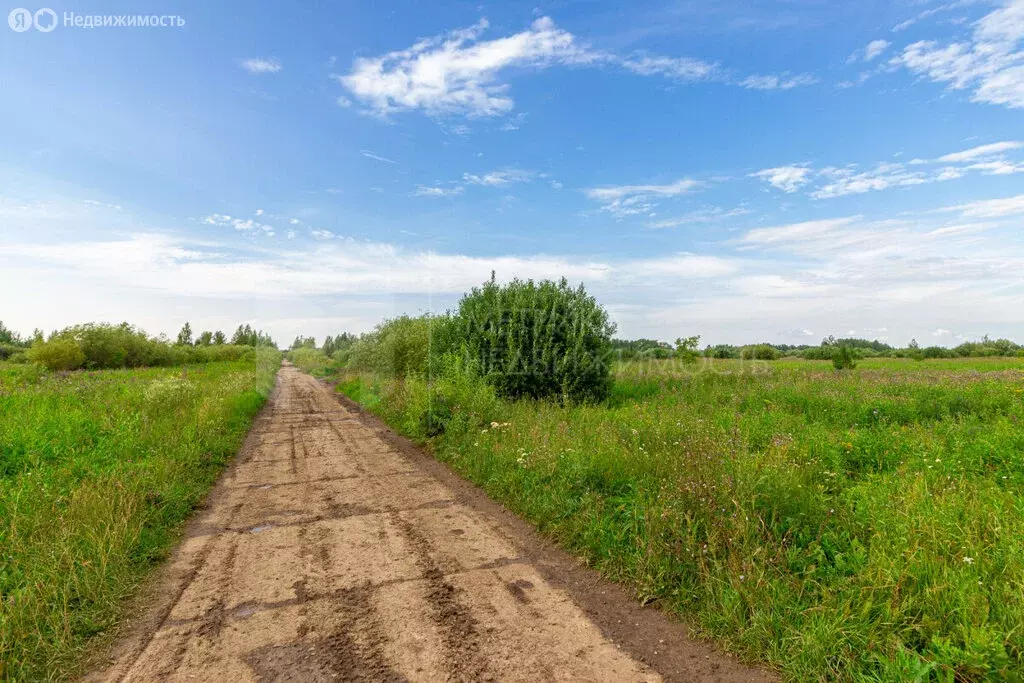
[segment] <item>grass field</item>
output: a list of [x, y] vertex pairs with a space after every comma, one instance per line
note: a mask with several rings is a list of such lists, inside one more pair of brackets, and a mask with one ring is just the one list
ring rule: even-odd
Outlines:
[[280, 357], [276, 351], [261, 351], [254, 360], [170, 368], [48, 374], [31, 365], [0, 365], [0, 679], [31, 680], [74, 678], [86, 652], [97, 647], [96, 637], [123, 616], [127, 599], [136, 591], [150, 569], [164, 557], [178, 537], [182, 524], [239, 446], [253, 418], [269, 394]]
[[[851, 371], [835, 372], [827, 361], [759, 362], [721, 361], [689, 368], [670, 363], [619, 366], [612, 396], [600, 405], [562, 407], [550, 402], [504, 402], [461, 391], [446, 432], [430, 440], [439, 457], [607, 575], [633, 586], [642, 600], [658, 602], [734, 652], [777, 668], [790, 680], [1019, 680], [1024, 671], [1024, 362], [1015, 358], [927, 361], [869, 360]], [[409, 435], [422, 439], [422, 380], [395, 381], [355, 374], [343, 377], [339, 388]]]

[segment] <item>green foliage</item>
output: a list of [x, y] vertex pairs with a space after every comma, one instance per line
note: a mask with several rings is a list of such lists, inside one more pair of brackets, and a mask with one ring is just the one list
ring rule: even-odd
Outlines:
[[[1024, 361], [990, 359], [909, 361], [864, 359], [858, 372], [821, 372], [821, 363], [785, 360], [752, 370], [740, 361], [709, 364], [717, 371], [656, 375], [657, 362], [617, 377], [615, 391], [628, 399], [582, 405], [543, 401], [482, 401], [472, 420], [453, 420], [454, 407], [473, 401], [446, 401], [417, 378], [411, 383], [361, 376], [342, 383], [343, 390], [413, 437], [430, 439], [436, 455], [600, 571], [725, 642], [730, 649], [778, 668], [788, 680], [1020, 680], [1024, 673], [1024, 544], [1024, 431]], [[665, 360], [666, 374], [679, 364]]]
[[[186, 368], [115, 370], [59, 375], [30, 371], [35, 365], [0, 372], [0, 679], [18, 681], [77, 679], [83, 658], [103, 645], [94, 636], [123, 621], [131, 596], [179, 538], [182, 525], [238, 448], [250, 424], [269, 393], [280, 358], [275, 350], [247, 348], [248, 360]], [[53, 340], [51, 344], [75, 344], [66, 340]]]
[[2, 321], [0, 321], [0, 347], [8, 346], [17, 347], [25, 346], [25, 343], [17, 333], [6, 327]]
[[856, 362], [855, 355], [851, 348], [845, 345], [841, 345], [836, 348], [832, 354], [832, 361], [834, 368], [838, 370], [851, 369], [856, 368]]
[[197, 338], [195, 342], [195, 346], [211, 346], [213, 343], [213, 332], [209, 331], [203, 331]]
[[311, 336], [307, 337], [302, 337], [301, 335], [296, 337], [291, 346], [290, 345], [290, 350], [303, 349], [301, 348], [310, 349], [316, 349], [316, 342], [315, 338]]
[[662, 341], [647, 339], [628, 340], [612, 339], [611, 344], [613, 355], [617, 361], [627, 361], [671, 358], [675, 352], [672, 345]]
[[388, 377], [403, 378], [414, 374], [433, 375], [440, 373], [443, 355], [457, 348], [457, 333], [456, 322], [451, 315], [425, 315], [418, 317], [402, 316], [383, 322], [350, 347], [348, 364], [352, 369], [378, 373]]
[[742, 347], [740, 356], [743, 360], [778, 360], [782, 354], [775, 346], [765, 343]]
[[334, 361], [322, 351], [317, 349], [301, 346], [286, 352], [286, 358], [299, 368], [305, 372], [321, 377], [328, 375], [335, 367]]
[[342, 333], [336, 336], [327, 336], [324, 341], [322, 348], [323, 352], [327, 355], [333, 357], [339, 352], [348, 350], [359, 339], [356, 335], [348, 333]]
[[224, 345], [227, 341], [224, 333], [218, 330], [214, 333], [212, 341], [214, 345]]
[[698, 350], [700, 339], [700, 335], [686, 338], [677, 338], [675, 343], [676, 357], [684, 363], [689, 364], [696, 363], [700, 355]]
[[719, 359], [736, 359], [740, 358], [740, 349], [736, 346], [724, 344], [709, 346], [706, 348], [704, 353], [705, 357]]
[[236, 345], [242, 345], [254, 347], [277, 347], [270, 335], [259, 330], [254, 329], [248, 324], [238, 326], [231, 340], [231, 344]]
[[499, 285], [493, 280], [475, 288], [461, 299], [456, 319], [459, 327], [458, 334], [466, 359], [503, 397], [556, 397], [576, 401], [600, 400], [607, 396], [612, 384], [610, 369], [611, 337], [615, 329], [606, 312], [581, 286], [572, 289], [565, 280], [540, 282], [515, 280], [506, 285]]
[[37, 363], [52, 371], [68, 371], [82, 368], [86, 360], [86, 355], [74, 340], [62, 338], [55, 338], [47, 342], [34, 344], [26, 353], [27, 360]]
[[177, 335], [176, 344], [180, 346], [191, 346], [193, 342], [192, 340], [193, 334], [190, 323], [186, 321], [182, 328]]

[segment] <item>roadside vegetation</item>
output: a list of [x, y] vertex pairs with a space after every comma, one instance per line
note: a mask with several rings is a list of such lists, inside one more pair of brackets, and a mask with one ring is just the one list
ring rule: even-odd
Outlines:
[[[210, 345], [209, 349], [149, 339], [130, 326], [83, 325], [34, 341], [12, 340], [27, 357], [0, 363], [0, 678], [21, 681], [75, 678], [85, 654], [99, 648], [96, 639], [125, 615], [126, 602], [179, 538], [182, 525], [235, 452], [271, 389], [281, 354], [271, 346]], [[79, 366], [129, 368], [66, 372]], [[45, 361], [60, 355], [77, 361], [52, 365]], [[61, 350], [36, 356], [38, 348]], [[147, 364], [168, 365], [175, 367], [134, 367]]]
[[[700, 632], [750, 660], [770, 664], [791, 680], [1003, 680], [1024, 677], [1024, 362], [1014, 343], [985, 341], [939, 352], [873, 347], [871, 342], [827, 339], [820, 347], [786, 348], [765, 344], [697, 350], [696, 337], [681, 338], [672, 344], [650, 340], [614, 341], [608, 320], [593, 312], [584, 291], [546, 283], [491, 284], [470, 293], [450, 315], [392, 319], [329, 356], [308, 343], [293, 362], [338, 380], [338, 388], [405, 434], [430, 446], [437, 456], [609, 577], [632, 586], [640, 599], [681, 615]], [[593, 354], [585, 364], [567, 351], [582, 344]], [[544, 306], [528, 292], [552, 291]]]

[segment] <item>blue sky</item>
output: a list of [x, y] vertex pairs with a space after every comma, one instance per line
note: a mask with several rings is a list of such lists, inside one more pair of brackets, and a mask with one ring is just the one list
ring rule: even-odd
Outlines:
[[[60, 19], [54, 31], [0, 31], [0, 319], [22, 331], [98, 319], [136, 322], [151, 332], [174, 332], [187, 318], [197, 330], [256, 324], [286, 341], [295, 335], [364, 331], [386, 316], [449, 308], [467, 288], [489, 277], [566, 277], [583, 282], [609, 308], [623, 336], [669, 339], [701, 333], [705, 341], [814, 343], [829, 334], [946, 344], [986, 334], [1024, 338], [1024, 2], [916, 0], [834, 3], [808, 0], [622, 3], [558, 2], [334, 4], [156, 2], [50, 5]], [[175, 15], [183, 26], [82, 28], [63, 21], [66, 15]]]

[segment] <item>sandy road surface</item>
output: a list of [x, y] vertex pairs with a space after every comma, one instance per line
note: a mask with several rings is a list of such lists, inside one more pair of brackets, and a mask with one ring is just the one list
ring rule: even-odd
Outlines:
[[[239, 458], [222, 478], [162, 578], [154, 603], [116, 652], [110, 666], [90, 677], [97, 680], [292, 680], [296, 681], [581, 680], [625, 681], [682, 680], [761, 680], [765, 677], [690, 641], [657, 613], [632, 607], [614, 587], [597, 588], [592, 574], [556, 556], [508, 520], [458, 491], [461, 484], [408, 452], [374, 420], [338, 400], [325, 386], [286, 364], [268, 408], [259, 417]], [[573, 584], [586, 584], [583, 598], [573, 593]], [[633, 632], [646, 627], [647, 641]]]

